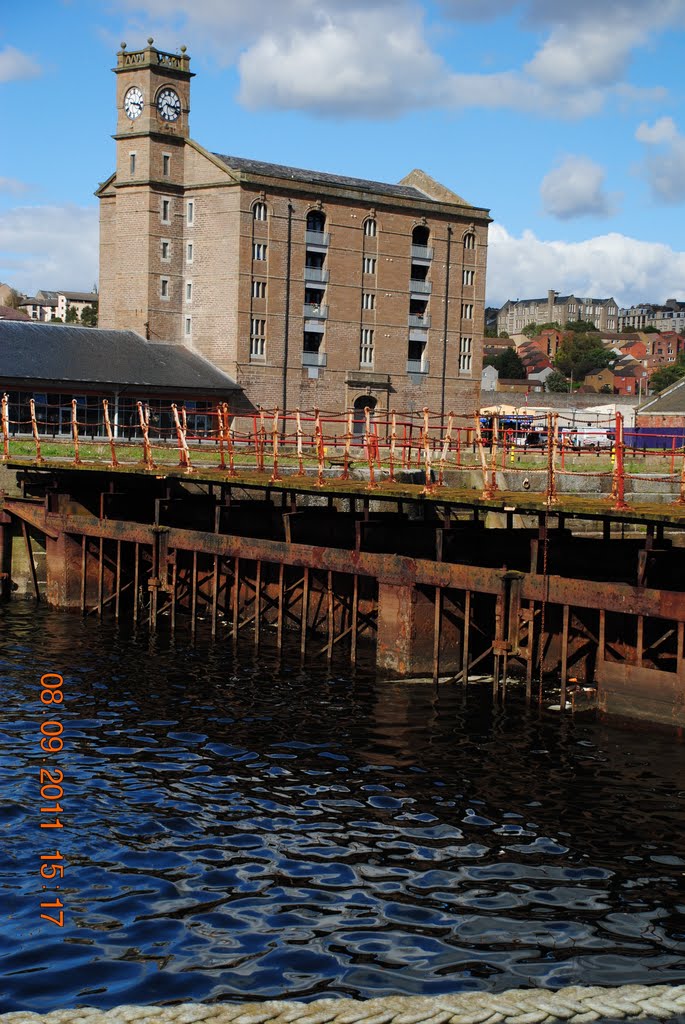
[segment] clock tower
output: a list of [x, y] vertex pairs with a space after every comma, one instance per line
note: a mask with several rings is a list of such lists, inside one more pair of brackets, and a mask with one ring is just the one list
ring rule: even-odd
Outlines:
[[189, 58], [184, 47], [174, 54], [157, 50], [151, 37], [145, 49], [130, 52], [122, 42], [115, 69], [117, 121], [115, 138], [117, 150], [116, 172], [96, 193], [101, 200], [101, 326], [136, 330], [153, 341], [181, 342], [180, 331], [183, 287], [184, 207], [184, 169], [185, 143], [189, 136], [190, 81]]

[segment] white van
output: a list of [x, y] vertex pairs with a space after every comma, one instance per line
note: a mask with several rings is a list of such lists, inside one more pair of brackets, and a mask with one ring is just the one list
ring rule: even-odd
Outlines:
[[598, 429], [585, 428], [567, 432], [567, 439], [574, 448], [579, 449], [612, 449], [614, 442], [613, 431], [609, 431], [605, 429]]

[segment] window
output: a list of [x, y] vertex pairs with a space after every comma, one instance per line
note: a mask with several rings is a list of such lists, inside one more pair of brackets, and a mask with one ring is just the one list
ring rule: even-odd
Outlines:
[[192, 302], [192, 292], [193, 288], [192, 281], [187, 281], [186, 284], [186, 295], [185, 293], [186, 302]]
[[160, 297], [163, 299], [169, 299], [170, 295], [170, 283], [168, 277], [162, 277], [160, 280]]
[[163, 154], [162, 159], [162, 170], [163, 176], [168, 177], [170, 174], [170, 164], [171, 158], [169, 154]]
[[374, 344], [374, 333], [373, 329], [362, 329], [361, 333], [360, 354], [360, 365], [365, 366], [373, 366]]
[[161, 240], [161, 259], [164, 261], [170, 261], [170, 240]]
[[464, 237], [464, 249], [468, 249], [470, 250], [475, 249], [475, 245], [476, 239], [474, 233], [467, 233]]
[[266, 281], [256, 280], [252, 280], [252, 298], [265, 299], [266, 297]]
[[130, 174], [134, 176], [136, 169], [136, 153], [132, 151], [129, 155], [129, 161], [130, 167], [129, 165]]
[[262, 243], [253, 243], [253, 260], [258, 261], [265, 261], [267, 257], [267, 248], [266, 244]]
[[188, 226], [192, 226], [194, 222], [194, 200], [188, 200], [186, 206], [186, 220]]
[[462, 303], [462, 315], [461, 313], [463, 319], [472, 319], [473, 315], [473, 304], [469, 303]]
[[569, 304], [568, 307], [568, 312], [569, 314], [574, 313], [576, 312], [576, 308], [575, 304]]
[[193, 263], [193, 243], [188, 241], [186, 248], [186, 263]]
[[464, 269], [463, 272], [463, 286], [471, 286], [474, 284], [475, 272], [474, 270]]
[[161, 219], [163, 223], [170, 223], [171, 215], [171, 199], [162, 199], [161, 206]]
[[256, 221], [267, 221], [267, 207], [265, 203], [261, 202], [256, 202], [253, 207], [253, 219]]
[[459, 361], [459, 372], [470, 372], [472, 367], [472, 337], [467, 337], [463, 336], [460, 338]]
[[377, 233], [377, 225], [375, 220], [370, 218], [364, 222], [364, 235], [371, 237], [375, 237]]
[[363, 262], [363, 272], [367, 274], [376, 274], [376, 257], [364, 257]]
[[250, 351], [250, 359], [263, 359], [265, 356], [265, 330], [266, 320], [252, 317], [251, 322]]
[[184, 320], [184, 333], [186, 337], [191, 336], [192, 332], [192, 318], [188, 315]]
[[362, 309], [373, 310], [375, 307], [375, 293], [363, 293], [362, 300]]

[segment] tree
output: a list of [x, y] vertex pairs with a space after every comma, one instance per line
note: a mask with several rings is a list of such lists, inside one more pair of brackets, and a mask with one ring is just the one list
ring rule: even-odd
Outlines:
[[656, 370], [652, 375], [649, 382], [650, 389], [654, 392], [659, 392], [672, 385], [685, 376], [685, 363], [684, 354], [680, 353], [675, 363], [664, 366]]
[[555, 370], [546, 378], [545, 383], [546, 391], [551, 392], [560, 393], [569, 391], [569, 383], [564, 374], [557, 370]]
[[84, 307], [81, 313], [81, 322], [84, 326], [91, 327], [97, 327], [98, 321], [98, 313], [96, 308], [92, 304]]
[[538, 336], [545, 330], [550, 329], [559, 329], [560, 327], [559, 322], [546, 322], [544, 323], [530, 323], [523, 328], [522, 333], [531, 338]]
[[576, 334], [564, 338], [559, 347], [554, 359], [554, 366], [568, 377], [572, 376], [574, 380], [579, 381], [592, 371], [602, 369], [610, 364], [614, 356], [604, 348], [596, 335]]
[[499, 332], [499, 338], [505, 339], [509, 339], [510, 335], [509, 334], [506, 330], [503, 330]]
[[593, 322], [581, 320], [574, 321], [567, 321], [564, 328], [565, 330], [585, 334], [589, 332], [596, 332], [597, 328]]
[[603, 384], [600, 388], [600, 393], [607, 394], [613, 394], [613, 387], [609, 384]]
[[24, 298], [15, 288], [10, 288], [8, 296], [3, 304], [12, 309], [18, 309], [20, 305], [24, 300]]
[[78, 311], [75, 306], [69, 306], [66, 311], [65, 323], [72, 324], [79, 322], [79, 316]]
[[645, 333], [660, 333], [658, 329], [652, 325], [647, 325], [642, 329], [644, 334]]
[[522, 379], [526, 377], [525, 366], [513, 347], [509, 347], [496, 354], [498, 355], [486, 357], [484, 361], [485, 365], [492, 365], [497, 369], [500, 377], [506, 379]]

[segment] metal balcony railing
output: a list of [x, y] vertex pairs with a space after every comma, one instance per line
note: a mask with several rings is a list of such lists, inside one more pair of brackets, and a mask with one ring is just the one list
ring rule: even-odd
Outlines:
[[406, 373], [428, 373], [430, 368], [430, 364], [428, 359], [408, 359], [407, 362]]
[[433, 257], [433, 248], [426, 246], [412, 244], [411, 251], [412, 258], [430, 261]]
[[408, 326], [411, 328], [423, 328], [428, 329], [431, 325], [431, 318], [429, 314], [418, 315], [416, 314], [409, 314], [408, 319]]
[[430, 294], [432, 290], [432, 283], [426, 280], [412, 279], [410, 281], [410, 289], [412, 293], [421, 294]]
[[327, 319], [328, 315], [328, 306], [319, 304], [305, 303], [303, 307], [303, 315], [305, 318], [320, 319]]
[[330, 233], [321, 231], [306, 230], [305, 237], [305, 242], [307, 246], [323, 247], [324, 248], [328, 247], [330, 242]]
[[326, 283], [329, 279], [329, 271], [325, 269], [317, 267], [309, 267], [305, 266], [304, 271], [304, 280]]
[[326, 366], [327, 356], [325, 352], [312, 352], [302, 351], [302, 366], [322, 367]]

